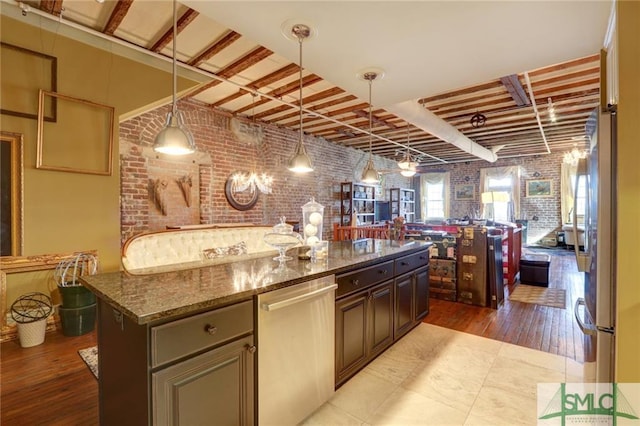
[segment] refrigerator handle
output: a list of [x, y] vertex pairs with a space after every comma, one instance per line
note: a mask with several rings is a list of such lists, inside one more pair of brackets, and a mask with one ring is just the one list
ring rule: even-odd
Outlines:
[[[576, 258], [577, 266], [579, 272], [588, 272], [590, 267], [589, 262], [590, 258], [587, 241], [588, 237], [588, 230], [585, 223], [584, 235], [585, 241], [585, 252], [580, 252], [579, 247], [579, 237], [577, 223], [578, 218], [577, 215], [578, 183], [579, 176], [582, 175], [587, 179], [587, 166], [586, 159], [579, 159], [578, 162], [576, 176], [576, 181], [574, 191], [572, 225], [574, 238], [574, 249]], [[586, 198], [587, 196], [586, 204], [589, 205], [589, 191], [587, 191]]]
[[[574, 308], [574, 315], [576, 319], [578, 326], [585, 335], [596, 336], [598, 329], [593, 323], [592, 318], [587, 306], [584, 298], [578, 298], [575, 303]], [[589, 321], [588, 325], [583, 321], [580, 315], [579, 310], [579, 306], [584, 306], [584, 310], [585, 316]]]

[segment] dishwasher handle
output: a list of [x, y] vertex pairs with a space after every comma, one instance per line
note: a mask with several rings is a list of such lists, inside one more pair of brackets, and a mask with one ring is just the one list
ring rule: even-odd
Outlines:
[[317, 289], [310, 292], [286, 299], [275, 302], [269, 303], [265, 303], [261, 304], [261, 309], [268, 311], [272, 311], [289, 306], [293, 304], [301, 302], [318, 296], [324, 294], [337, 288], [339, 286], [335, 283], [328, 286]]

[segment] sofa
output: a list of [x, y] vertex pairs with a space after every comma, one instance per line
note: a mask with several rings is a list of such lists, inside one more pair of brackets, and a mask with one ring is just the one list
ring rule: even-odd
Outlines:
[[146, 273], [162, 271], [168, 269], [179, 269], [217, 263], [226, 263], [242, 259], [261, 256], [278, 252], [262, 240], [265, 234], [270, 232], [274, 229], [269, 226], [232, 226], [208, 225], [203, 226], [179, 227], [162, 231], [138, 234], [128, 239], [123, 245], [121, 258], [123, 268], [130, 273]]
[[565, 239], [565, 245], [575, 246], [577, 240], [579, 246], [584, 246], [585, 240], [584, 233], [585, 229], [583, 224], [579, 224], [576, 226], [577, 230], [577, 239], [575, 234], [573, 224], [566, 224], [562, 226], [562, 231], [564, 231]]

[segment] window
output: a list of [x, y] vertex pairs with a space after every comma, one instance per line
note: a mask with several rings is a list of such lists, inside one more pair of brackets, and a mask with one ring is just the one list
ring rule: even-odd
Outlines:
[[491, 197], [484, 196], [483, 211], [482, 217], [501, 222], [510, 222], [519, 217], [520, 211], [520, 176], [521, 172], [519, 166], [504, 166], [506, 167], [483, 168], [480, 171], [480, 194], [491, 193]]
[[[586, 176], [581, 175], [578, 180], [577, 196], [576, 201], [576, 213], [578, 217], [578, 221], [584, 217], [586, 210]], [[571, 185], [573, 193], [575, 193], [576, 175], [571, 176], [572, 185]], [[571, 222], [573, 217], [571, 214], [570, 220]]]
[[449, 172], [442, 173], [426, 173], [421, 175], [421, 216], [423, 220], [438, 219], [443, 219], [449, 216]]
[[500, 200], [494, 199], [488, 210], [492, 208], [493, 210], [493, 215], [492, 220], [497, 221], [506, 222], [510, 221], [509, 207], [512, 196], [511, 192], [512, 182], [511, 176], [500, 178], [488, 177], [488, 192], [497, 193], [495, 192], [504, 193], [508, 193], [508, 200]]
[[425, 201], [427, 214], [427, 218], [444, 218], [444, 185], [443, 182], [435, 184], [426, 183], [426, 194]]

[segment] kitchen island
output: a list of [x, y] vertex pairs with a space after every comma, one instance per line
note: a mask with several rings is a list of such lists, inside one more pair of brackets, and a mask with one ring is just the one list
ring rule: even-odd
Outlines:
[[[294, 259], [280, 265], [269, 256], [253, 257], [222, 264], [210, 264], [205, 261], [174, 267], [131, 272], [115, 272], [83, 277], [83, 284], [98, 296], [98, 324], [100, 412], [101, 424], [172, 424], [186, 412], [200, 411], [216, 413], [216, 423], [256, 424], [255, 372], [257, 367], [254, 354], [258, 348], [254, 336], [257, 295], [334, 274], [339, 286], [336, 294], [343, 299], [372, 291], [370, 287], [387, 283], [389, 289], [385, 293], [394, 304], [386, 310], [392, 335], [386, 342], [386, 347], [407, 331], [407, 316], [411, 317], [409, 328], [428, 312], [428, 279], [418, 282], [417, 269], [427, 278], [429, 243], [413, 241], [363, 240], [355, 241], [330, 242], [327, 258], [314, 262]], [[336, 351], [357, 347], [344, 340], [336, 343]], [[360, 368], [377, 355], [364, 347], [366, 361], [359, 360]], [[363, 321], [369, 322], [372, 313], [378, 312], [373, 298], [371, 309]], [[172, 391], [189, 382], [195, 384], [182, 393]], [[363, 344], [369, 345], [371, 330], [362, 333]], [[346, 311], [336, 309], [336, 318]], [[345, 322], [336, 320], [336, 328]], [[350, 367], [350, 374], [358, 370]]]

